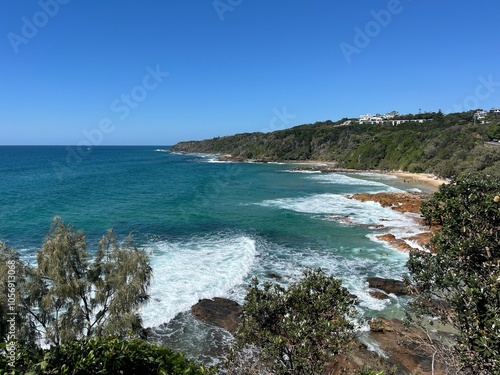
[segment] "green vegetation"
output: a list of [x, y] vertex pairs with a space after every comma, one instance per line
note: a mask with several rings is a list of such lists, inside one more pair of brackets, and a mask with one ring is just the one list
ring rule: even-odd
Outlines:
[[245, 300], [241, 322], [236, 336], [238, 343], [238, 350], [255, 346], [261, 363], [275, 374], [319, 374], [323, 372], [325, 364], [337, 354], [345, 350], [352, 336], [353, 324], [348, 320], [355, 315], [354, 305], [355, 300], [341, 284], [340, 280], [326, 275], [319, 269], [312, 271], [305, 271], [303, 279], [290, 285], [288, 289], [266, 282], [261, 289], [257, 280], [253, 280]]
[[441, 226], [441, 230], [437, 231], [431, 239], [430, 246], [436, 254], [417, 252], [411, 253], [408, 263], [412, 284], [418, 294], [414, 305], [418, 314], [438, 316], [442, 322], [451, 324], [459, 331], [457, 354], [465, 370], [472, 374], [500, 374], [500, 180], [487, 176], [464, 176], [448, 185], [442, 185], [429, 202], [421, 205], [426, 224]]
[[432, 173], [442, 177], [459, 176], [471, 172], [484, 171], [500, 178], [500, 142], [497, 147], [485, 145], [485, 141], [500, 139], [500, 117], [491, 115], [486, 119], [491, 123], [485, 124], [474, 124], [473, 116], [474, 111], [444, 115], [441, 112], [402, 116], [409, 119], [420, 117], [434, 119], [424, 123], [405, 123], [397, 126], [387, 125], [359, 125], [339, 126], [344, 120], [336, 122], [328, 121], [299, 126], [270, 133], [248, 133], [196, 142], [182, 142], [174, 146], [173, 150], [184, 152], [229, 154], [238, 159], [255, 159], [263, 161], [271, 161], [286, 160], [290, 161], [315, 160], [336, 162], [339, 168], [391, 170]]
[[155, 345], [139, 339], [122, 339], [114, 337], [105, 337], [86, 340], [73, 341], [47, 350], [28, 350], [24, 348], [20, 349], [15, 368], [8, 367], [4, 357], [0, 357], [0, 375], [7, 374], [15, 374], [46, 375], [53, 374], [78, 375], [97, 374], [150, 375], [154, 374], [165, 375], [181, 374], [186, 375], [198, 375], [214, 373], [185, 359], [183, 355], [172, 351], [168, 348]]

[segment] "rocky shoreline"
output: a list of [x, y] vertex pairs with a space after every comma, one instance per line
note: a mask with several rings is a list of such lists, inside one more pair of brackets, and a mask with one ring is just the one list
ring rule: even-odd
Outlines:
[[[353, 340], [345, 353], [339, 355], [335, 363], [327, 364], [328, 372], [333, 373], [338, 373], [342, 371], [353, 372], [366, 366], [380, 369], [388, 372], [393, 371], [397, 374], [446, 374], [448, 370], [446, 366], [440, 358], [436, 358], [436, 344], [445, 333], [434, 333], [439, 339], [431, 338], [428, 333], [417, 327], [407, 327], [402, 321], [395, 319], [376, 318], [369, 321], [370, 331], [367, 335], [374, 344], [385, 356], [380, 355], [371, 350], [358, 340]], [[234, 333], [238, 323], [242, 307], [235, 302], [221, 298], [216, 298], [212, 300], [202, 300], [192, 308], [192, 312], [195, 317], [208, 324], [212, 324]], [[384, 192], [371, 194], [367, 193], [354, 194], [347, 197], [364, 202], [368, 201], [377, 202], [384, 207], [388, 207], [402, 213], [408, 213], [415, 216], [415, 221], [421, 224], [420, 211], [420, 204], [430, 198], [430, 194], [409, 192], [401, 193]], [[410, 294], [407, 287], [402, 281], [372, 277], [366, 280], [370, 289], [369, 293], [375, 298], [382, 299], [390, 298], [390, 293], [399, 296]], [[407, 241], [416, 243], [423, 249], [429, 241], [431, 236], [431, 229], [408, 238], [396, 238], [393, 234], [387, 233], [376, 237], [403, 252], [413, 251], [423, 251], [410, 245]]]
[[[425, 374], [443, 375], [449, 373], [446, 366], [439, 358], [435, 358], [436, 350], [436, 337], [431, 338], [428, 333], [417, 327], [407, 327], [402, 320], [394, 319], [376, 318], [369, 322], [370, 329], [369, 338], [384, 355], [372, 350], [356, 338], [352, 340], [345, 351], [337, 356], [334, 362], [326, 364], [327, 373], [352, 373], [363, 368], [372, 368], [396, 374]], [[237, 326], [242, 308], [238, 303], [224, 298], [203, 299], [192, 307], [192, 313], [198, 319], [208, 324], [225, 329], [234, 334]], [[382, 294], [391, 293], [399, 295], [404, 295], [408, 293], [407, 287], [401, 281], [376, 278], [369, 278], [368, 282], [370, 287]]]
[[[328, 373], [352, 373], [364, 367], [370, 367], [396, 374], [444, 374], [449, 373], [444, 363], [435, 357], [436, 349], [436, 338], [419, 328], [405, 326], [404, 322], [397, 319], [376, 318], [369, 321], [370, 330], [367, 334], [369, 339], [378, 350], [373, 351], [360, 341], [356, 339], [351, 342], [347, 351], [337, 357], [335, 363], [327, 364]], [[357, 193], [345, 197], [363, 202], [377, 202], [383, 207], [387, 207], [412, 218], [416, 224], [422, 225], [420, 205], [431, 197], [430, 193], [403, 192], [383, 192], [379, 193]], [[222, 298], [215, 298], [211, 300], [201, 300], [192, 307], [191, 313], [199, 320], [226, 330], [234, 334], [238, 324], [242, 306], [233, 301]], [[422, 228], [422, 232], [410, 237], [399, 238], [391, 233], [391, 228], [381, 225], [375, 229], [387, 232], [376, 236], [379, 240], [400, 251], [405, 252], [426, 250], [434, 228]], [[366, 280], [372, 298], [387, 299], [391, 295], [402, 296], [410, 294], [407, 287], [402, 281], [371, 277]], [[284, 161], [284, 162], [298, 165], [291, 170], [327, 173], [358, 173], [363, 171], [338, 168], [335, 163], [315, 161], [305, 162]], [[435, 191], [438, 185], [445, 182], [434, 177], [400, 172], [370, 171], [369, 172], [395, 175], [406, 182], [428, 184], [429, 191]], [[247, 160], [226, 155], [218, 157], [220, 161], [241, 162], [276, 162], [272, 160]], [[340, 219], [349, 222], [349, 217]], [[444, 333], [433, 333], [438, 336]]]
[[[427, 193], [421, 193], [407, 192], [403, 193], [385, 192], [379, 193], [360, 193], [347, 196], [349, 198], [364, 202], [370, 201], [379, 203], [383, 207], [388, 207], [398, 212], [406, 214], [413, 214], [412, 219], [421, 226], [422, 222], [420, 207], [423, 202], [429, 199], [431, 195]], [[409, 237], [397, 238], [394, 234], [388, 233], [377, 236], [378, 239], [403, 252], [408, 252], [413, 250], [418, 251], [426, 248], [430, 240], [432, 233], [431, 229], [422, 228], [422, 232]], [[417, 244], [419, 248], [416, 247], [412, 244]]]

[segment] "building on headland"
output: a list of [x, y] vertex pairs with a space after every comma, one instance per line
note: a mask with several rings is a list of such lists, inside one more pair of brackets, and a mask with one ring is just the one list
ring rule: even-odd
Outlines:
[[371, 114], [364, 114], [366, 115], [361, 115], [359, 118], [360, 123], [362, 121], [369, 121], [371, 118]]
[[423, 123], [427, 121], [431, 121], [433, 119], [398, 119], [400, 113], [393, 111], [382, 115], [381, 114], [377, 114], [373, 116], [370, 114], [361, 115], [359, 118], [359, 124], [389, 124], [395, 126], [404, 123]]
[[490, 113], [500, 114], [500, 108], [492, 108], [490, 111]]
[[489, 113], [483, 110], [478, 110], [480, 111], [475, 112], [474, 117], [475, 115], [475, 118], [479, 120], [482, 119], [486, 118], [487, 114]]

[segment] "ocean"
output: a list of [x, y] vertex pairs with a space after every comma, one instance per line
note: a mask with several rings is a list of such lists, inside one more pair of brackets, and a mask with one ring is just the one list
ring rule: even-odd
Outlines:
[[139, 245], [150, 251], [153, 270], [150, 302], [141, 309], [144, 326], [154, 328], [157, 340], [206, 363], [214, 363], [231, 340], [227, 332], [196, 321], [189, 313], [191, 306], [203, 298], [226, 297], [242, 303], [250, 279], [255, 275], [261, 280], [286, 284], [299, 278], [305, 268], [321, 267], [329, 274], [342, 279], [345, 286], [360, 299], [361, 331], [367, 328], [364, 319], [376, 316], [402, 317], [405, 300], [394, 296], [382, 301], [369, 296], [366, 278], [372, 276], [400, 279], [405, 272], [406, 255], [376, 239], [377, 235], [390, 232], [402, 236], [422, 232], [409, 214], [402, 214], [373, 202], [361, 202], [344, 197], [351, 193], [414, 190], [421, 187], [402, 183], [392, 176], [366, 173], [346, 174], [307, 173], [294, 170], [291, 164], [218, 162], [214, 155], [190, 155], [165, 152], [166, 147], [104, 147], [81, 148], [58, 146], [32, 147], [0, 146], [0, 240], [17, 249], [26, 261], [33, 261], [36, 250], [41, 247], [53, 217], [57, 215], [86, 233], [90, 252], [94, 250], [100, 237], [111, 227], [121, 239], [131, 233]]

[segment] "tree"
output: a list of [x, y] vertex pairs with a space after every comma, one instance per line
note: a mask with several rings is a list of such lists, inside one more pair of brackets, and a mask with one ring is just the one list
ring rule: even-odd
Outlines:
[[484, 175], [470, 175], [446, 185], [442, 185], [429, 201], [422, 205], [422, 213], [426, 224], [441, 227], [432, 237], [429, 247], [436, 253], [412, 252], [408, 262], [410, 281], [418, 294], [415, 304], [418, 314], [430, 314], [440, 317], [442, 321], [452, 323], [459, 332], [457, 350], [465, 370], [475, 374], [500, 374], [500, 196], [500, 180]]
[[256, 345], [260, 361], [275, 374], [317, 374], [323, 371], [326, 362], [346, 348], [354, 326], [349, 320], [355, 313], [354, 304], [356, 299], [341, 285], [341, 281], [325, 274], [321, 269], [304, 271], [304, 279], [291, 284], [288, 289], [265, 282], [261, 290], [257, 279], [253, 279], [243, 307], [242, 319], [236, 335], [238, 351]]
[[75, 232], [71, 225], [67, 225], [57, 216], [53, 222], [41, 250], [37, 252], [37, 267], [24, 265], [24, 282], [19, 284], [21, 297], [20, 302], [27, 312], [26, 323], [36, 327], [43, 338], [49, 343], [57, 346], [78, 339], [87, 339], [94, 336], [100, 337], [107, 334], [122, 336], [138, 333], [141, 325], [138, 309], [148, 298], [147, 290], [149, 286], [152, 271], [147, 253], [135, 246], [131, 238], [127, 238], [120, 247], [111, 229], [102, 237], [93, 262], [88, 252], [85, 236], [81, 231]]

